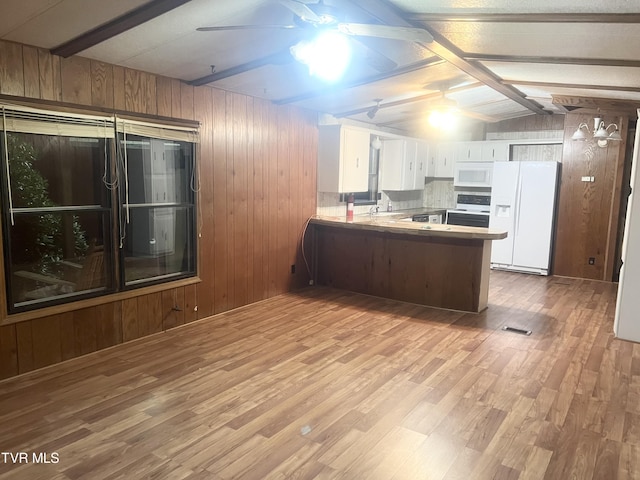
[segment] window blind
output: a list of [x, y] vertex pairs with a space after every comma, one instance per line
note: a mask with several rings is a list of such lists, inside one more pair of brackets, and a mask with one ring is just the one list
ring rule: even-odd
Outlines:
[[115, 138], [114, 126], [115, 120], [113, 116], [94, 116], [90, 115], [50, 111], [30, 107], [5, 104], [0, 104], [2, 112], [2, 122], [1, 126], [4, 131], [58, 136], [100, 138]]
[[165, 140], [181, 141], [193, 143], [198, 143], [198, 129], [194, 127], [188, 127], [160, 124], [156, 124], [134, 120], [118, 118], [116, 120], [116, 128], [119, 133], [125, 133], [128, 135], [135, 135], [160, 139]]

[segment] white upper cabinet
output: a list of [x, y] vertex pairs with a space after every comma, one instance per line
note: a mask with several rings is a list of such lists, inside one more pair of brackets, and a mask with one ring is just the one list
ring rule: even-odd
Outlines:
[[483, 146], [481, 145], [485, 142], [460, 142], [456, 144], [455, 151], [455, 161], [459, 162], [482, 161]]
[[439, 143], [431, 154], [432, 159], [431, 162], [433, 166], [432, 176], [436, 178], [453, 178], [454, 174], [454, 158], [456, 151], [456, 144], [447, 142], [445, 143]]
[[416, 152], [416, 173], [414, 187], [415, 190], [420, 190], [424, 188], [425, 182], [425, 178], [432, 175], [429, 170], [430, 166], [429, 143], [419, 140], [415, 143], [417, 144]]
[[368, 184], [370, 153], [370, 134], [368, 130], [360, 129], [354, 127], [339, 125], [319, 126], [318, 151], [318, 160], [317, 183], [319, 192], [336, 192], [343, 193], [364, 192], [368, 191]]
[[456, 144], [455, 157], [455, 162], [469, 162], [480, 161], [484, 162], [499, 161], [509, 161], [509, 151], [510, 145], [508, 141], [470, 141], [468, 142], [460, 142]]
[[482, 143], [482, 161], [509, 161], [510, 157], [510, 143], [506, 141], [485, 141], [478, 143]]
[[424, 160], [419, 164], [417, 160], [418, 146], [418, 141], [413, 139], [395, 139], [383, 141], [381, 161], [381, 189], [394, 191], [413, 190], [423, 189], [424, 183], [424, 173], [419, 180], [418, 168], [421, 168], [424, 172]]

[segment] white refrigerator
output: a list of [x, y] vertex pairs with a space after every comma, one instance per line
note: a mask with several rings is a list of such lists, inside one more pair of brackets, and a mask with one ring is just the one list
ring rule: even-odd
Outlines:
[[619, 338], [636, 342], [640, 342], [640, 228], [640, 173], [638, 168], [640, 141], [640, 128], [636, 129], [630, 184], [632, 188], [631, 193], [627, 199], [627, 208], [621, 256], [622, 264], [619, 280], [614, 326], [614, 334]]
[[530, 161], [522, 162], [496, 162], [494, 166], [491, 196], [490, 228], [508, 231], [508, 236], [504, 239], [493, 241], [491, 259], [492, 268], [544, 275], [549, 275], [559, 163], [550, 161], [540, 162]]

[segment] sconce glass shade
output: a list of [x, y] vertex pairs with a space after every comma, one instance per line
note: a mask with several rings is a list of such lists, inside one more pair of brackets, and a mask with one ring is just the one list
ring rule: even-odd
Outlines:
[[606, 139], [610, 136], [609, 135], [605, 127], [604, 122], [601, 122], [594, 134], [593, 137], [594, 139], [598, 139], [598, 140], [602, 139]]
[[372, 140], [371, 145], [371, 147], [375, 150], [380, 150], [382, 143], [378, 135]]
[[[606, 125], [601, 117], [594, 118], [593, 137], [599, 147], [607, 147], [609, 140], [614, 141], [621, 141], [622, 139], [617, 124], [613, 123]], [[588, 139], [588, 135], [591, 131], [586, 123], [581, 123], [573, 134], [571, 138], [573, 140], [583, 141]]]
[[573, 140], [583, 141], [587, 138], [586, 134], [584, 130], [588, 131], [588, 127], [585, 123], [581, 123], [578, 127], [574, 133], [571, 138]]
[[609, 135], [608, 140], [615, 141], [622, 141], [622, 138], [617, 127], [616, 127], [614, 131]]

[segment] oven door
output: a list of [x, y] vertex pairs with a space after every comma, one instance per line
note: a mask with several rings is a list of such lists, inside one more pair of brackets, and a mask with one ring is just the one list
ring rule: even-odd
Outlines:
[[480, 227], [489, 228], [489, 213], [481, 212], [474, 212], [454, 210], [447, 210], [447, 216], [446, 223], [452, 225]]

